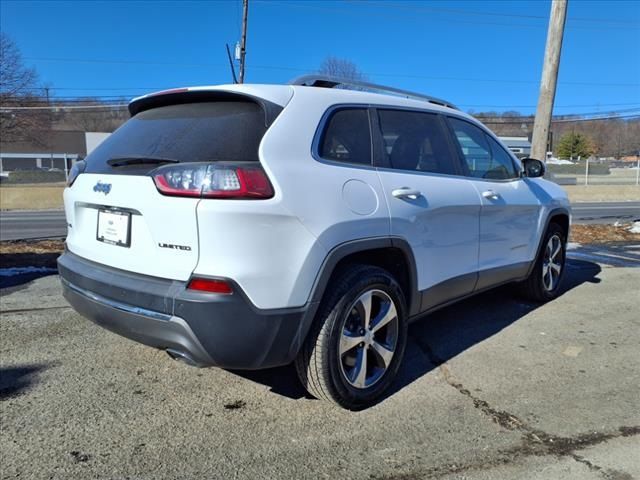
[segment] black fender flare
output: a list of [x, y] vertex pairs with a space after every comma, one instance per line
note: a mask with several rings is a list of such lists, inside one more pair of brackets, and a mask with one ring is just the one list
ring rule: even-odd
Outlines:
[[294, 358], [298, 353], [308, 334], [326, 290], [330, 279], [339, 263], [350, 255], [367, 251], [388, 248], [397, 248], [404, 254], [408, 269], [409, 289], [408, 296], [408, 314], [409, 318], [419, 313], [421, 301], [417, 283], [417, 269], [415, 259], [409, 243], [402, 237], [373, 237], [348, 241], [338, 245], [328, 252], [321, 266], [310, 293], [309, 300], [306, 305], [306, 310], [301, 320], [296, 337], [291, 346], [290, 357]]

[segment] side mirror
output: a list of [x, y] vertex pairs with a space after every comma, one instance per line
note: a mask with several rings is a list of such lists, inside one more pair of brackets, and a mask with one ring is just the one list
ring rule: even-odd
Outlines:
[[524, 176], [531, 178], [541, 177], [544, 176], [546, 170], [545, 165], [543, 162], [537, 159], [529, 158], [523, 158], [522, 162], [524, 169]]

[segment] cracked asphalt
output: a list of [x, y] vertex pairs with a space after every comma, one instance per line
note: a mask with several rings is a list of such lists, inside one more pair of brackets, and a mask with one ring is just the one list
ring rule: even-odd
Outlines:
[[216, 369], [195, 369], [169, 359], [167, 355], [111, 334], [81, 318], [65, 305], [56, 276], [50, 276], [2, 290], [0, 324], [0, 478], [73, 479], [181, 479], [326, 478], [383, 480], [452, 479], [640, 480], [640, 267], [640, 262], [623, 267], [594, 263], [584, 257], [570, 259], [562, 297], [542, 307], [516, 299], [513, 287], [499, 288], [433, 314], [410, 327], [410, 342], [398, 380], [388, 397], [372, 408], [354, 414], [306, 397], [291, 366], [259, 372], [233, 372]]

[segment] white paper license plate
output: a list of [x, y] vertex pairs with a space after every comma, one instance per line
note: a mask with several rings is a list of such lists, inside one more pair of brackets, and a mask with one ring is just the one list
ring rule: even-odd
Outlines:
[[114, 211], [100, 210], [98, 212], [97, 240], [114, 245], [129, 247], [131, 240], [130, 233], [131, 217], [130, 213]]

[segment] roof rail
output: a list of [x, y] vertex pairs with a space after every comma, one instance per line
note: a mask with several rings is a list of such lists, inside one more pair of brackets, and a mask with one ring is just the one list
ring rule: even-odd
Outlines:
[[381, 85], [365, 82], [352, 80], [344, 78], [329, 76], [310, 74], [312, 75], [305, 75], [295, 78], [288, 83], [291, 85], [310, 86], [326, 88], [334, 88], [338, 86], [344, 86], [353, 87], [364, 90], [372, 90], [404, 97], [422, 100], [435, 104], [458, 110], [456, 106], [449, 102], [441, 99], [418, 93]]

